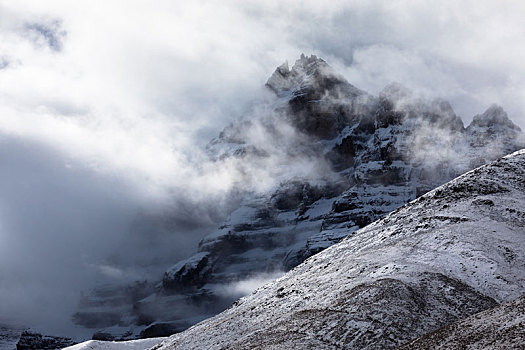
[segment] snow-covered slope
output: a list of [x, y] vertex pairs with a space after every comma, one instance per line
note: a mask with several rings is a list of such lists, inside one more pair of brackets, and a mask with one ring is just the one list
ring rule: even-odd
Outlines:
[[150, 338], [148, 339], [133, 340], [129, 341], [117, 342], [102, 341], [92, 340], [88, 341], [65, 348], [63, 350], [138, 350], [147, 349], [156, 345], [166, 338]]
[[90, 329], [113, 333], [116, 339], [137, 336], [157, 336], [171, 334], [225, 309], [247, 289], [237, 286], [249, 284], [255, 286], [269, 277], [284, 273], [314, 254], [338, 242], [348, 235], [434, 188], [469, 170], [521, 148], [521, 131], [508, 117], [501, 107], [493, 106], [475, 118], [466, 129], [447, 101], [422, 99], [398, 84], [388, 85], [377, 98], [353, 86], [320, 58], [302, 56], [290, 69], [287, 64], [278, 67], [266, 84], [275, 97], [246, 116], [228, 126], [206, 147], [210, 157], [218, 163], [223, 162], [244, 176], [238, 185], [242, 201], [221, 226], [202, 240], [195, 254], [186, 260], [177, 262], [161, 276], [154, 276], [152, 281], [127, 288], [117, 287], [97, 290], [86, 296], [74, 320]]
[[525, 149], [469, 172], [413, 201], [380, 220], [352, 234], [339, 243], [310, 258], [280, 278], [239, 301], [222, 313], [170, 338], [154, 349], [241, 349], [326, 348], [384, 349], [393, 348], [441, 327], [525, 294]]
[[424, 350], [428, 349], [439, 350], [459, 350], [464, 349], [479, 350], [483, 349], [490, 350], [509, 350], [513, 349], [520, 350], [525, 347], [525, 295], [513, 301], [474, 315], [468, 318], [423, 336], [399, 348], [399, 350]]

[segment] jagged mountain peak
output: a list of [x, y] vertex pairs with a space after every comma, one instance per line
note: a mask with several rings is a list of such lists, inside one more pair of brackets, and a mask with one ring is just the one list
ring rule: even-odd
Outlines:
[[356, 96], [364, 94], [364, 92], [351, 85], [343, 76], [339, 74], [329, 65], [322, 59], [314, 55], [306, 56], [302, 53], [301, 56], [290, 69], [287, 61], [278, 67], [267, 81], [266, 86], [276, 93], [279, 97], [299, 95], [314, 91], [320, 93], [319, 97], [326, 92], [333, 95], [340, 94], [340, 91], [334, 91], [343, 88], [346, 93], [350, 93]]
[[426, 122], [443, 129], [447, 129], [452, 131], [461, 132], [465, 130], [464, 125], [460, 117], [456, 115], [455, 111], [449, 102], [441, 98], [435, 98], [431, 99], [426, 97], [418, 96], [414, 91], [403, 85], [397, 82], [389, 83], [380, 93], [379, 98], [385, 109], [392, 109], [402, 114], [407, 119], [419, 119], [420, 122]]
[[465, 130], [463, 122], [459, 116], [457, 116], [450, 103], [442, 98], [437, 98], [430, 101], [429, 108], [426, 114], [430, 116], [430, 121], [436, 124], [442, 128], [446, 128], [453, 131], [462, 132]]
[[496, 104], [492, 104], [484, 113], [474, 116], [471, 126], [474, 127], [487, 128], [491, 129], [500, 128], [505, 129], [505, 128], [518, 131], [522, 131], [519, 127], [510, 120], [507, 114], [502, 107]]
[[361, 110], [368, 108], [369, 100], [373, 98], [365, 92], [350, 84], [343, 76], [338, 73], [322, 59], [314, 55], [308, 56], [302, 54], [290, 70], [287, 63], [279, 66], [268, 80], [266, 84], [277, 96], [288, 101], [286, 114], [290, 122], [301, 132], [319, 139], [333, 139], [347, 120], [354, 119], [356, 115], [361, 114]]
[[327, 63], [322, 59], [314, 55], [306, 56], [302, 53], [301, 56], [290, 69], [287, 61], [275, 69], [275, 71], [265, 84], [277, 93], [281, 93], [284, 91], [300, 87], [301, 84], [306, 82], [311, 76], [322, 73], [324, 74], [329, 73], [336, 74]]
[[325, 69], [335, 73], [327, 63], [323, 59], [319, 58], [315, 55], [305, 56], [303, 52], [298, 60], [297, 59], [292, 69], [298, 72], [304, 72], [304, 74], [309, 75], [314, 74], [320, 70]]
[[397, 82], [392, 82], [383, 88], [379, 94], [380, 98], [388, 100], [392, 102], [397, 102], [403, 100], [409, 99], [413, 96], [413, 91], [402, 84]]
[[501, 106], [493, 104], [484, 113], [474, 116], [470, 125], [466, 128], [466, 132], [469, 136], [471, 140], [471, 145], [477, 146], [481, 145], [490, 146], [488, 151], [491, 152], [490, 148], [504, 150], [508, 153], [512, 151], [516, 146], [520, 147], [525, 147], [525, 141], [519, 127], [510, 120], [507, 114]]

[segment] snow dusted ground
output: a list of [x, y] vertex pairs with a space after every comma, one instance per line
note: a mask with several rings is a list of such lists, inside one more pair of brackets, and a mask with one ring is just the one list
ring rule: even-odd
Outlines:
[[400, 348], [399, 350], [422, 350], [426, 349], [443, 350], [458, 350], [467, 348], [472, 350], [479, 349], [505, 350], [512, 349], [523, 349], [525, 346], [525, 295], [515, 300], [497, 307], [474, 315], [466, 319], [448, 326], [426, 335]]
[[128, 341], [120, 342], [111, 342], [91, 340], [65, 348], [64, 350], [136, 350], [147, 349], [156, 345], [166, 338], [150, 338], [148, 339], [144, 339]]
[[523, 210], [525, 199], [525, 149], [495, 162], [472, 171], [434, 190], [348, 237], [338, 244], [310, 258], [293, 270], [237, 302], [224, 312], [166, 340], [154, 349], [267, 349], [300, 348], [333, 349], [341, 348], [370, 349], [394, 348], [431, 331], [497, 305], [517, 298], [525, 293], [525, 214]]

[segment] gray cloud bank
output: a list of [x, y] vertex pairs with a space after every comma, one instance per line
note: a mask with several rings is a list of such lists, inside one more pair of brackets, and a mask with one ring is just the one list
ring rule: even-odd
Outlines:
[[[145, 2], [107, 1], [95, 4], [89, 1], [24, 1], [0, 2], [0, 160], [1, 171], [0, 214], [0, 315], [8, 320], [61, 324], [73, 310], [79, 292], [97, 281], [144, 277], [153, 263], [161, 266], [190, 253], [197, 240], [225, 216], [233, 200], [228, 194], [247, 176], [234, 164], [209, 163], [204, 147], [228, 122], [249, 112], [253, 99], [263, 96], [262, 87], [271, 72], [286, 59], [292, 63], [302, 51], [323, 57], [352, 84], [375, 95], [386, 85], [395, 80], [426, 96], [446, 98], [465, 122], [495, 102], [505, 107], [511, 118], [524, 129], [525, 125], [525, 50], [522, 18], [525, 8], [521, 1], [442, 1], [433, 3], [409, 1], [330, 1], [253, 1]], [[267, 186], [278, 173], [267, 171]], [[143, 276], [134, 276], [137, 266], [143, 266]], [[56, 320], [48, 319], [55, 309]], [[154, 253], [162, 258], [152, 262]], [[273, 158], [275, 168], [281, 164]]]

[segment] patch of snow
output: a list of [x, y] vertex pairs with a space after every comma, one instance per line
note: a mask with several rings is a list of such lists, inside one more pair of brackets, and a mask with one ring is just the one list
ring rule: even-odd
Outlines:
[[68, 347], [62, 350], [143, 350], [148, 349], [158, 344], [167, 338], [161, 337], [163, 338], [152, 338], [135, 340], [119, 342], [115, 342], [91, 340]]

